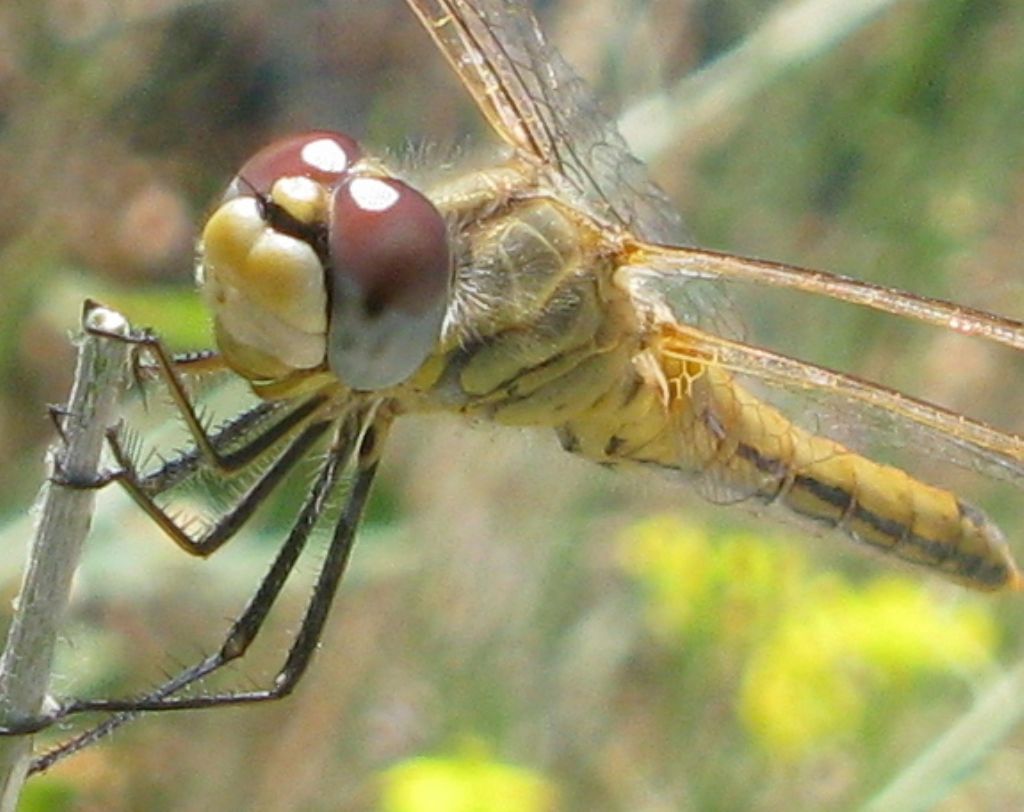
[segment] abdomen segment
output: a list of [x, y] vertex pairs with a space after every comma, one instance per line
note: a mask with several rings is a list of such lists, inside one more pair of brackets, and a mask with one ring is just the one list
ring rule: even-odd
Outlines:
[[563, 445], [601, 463], [640, 463], [684, 474], [712, 501], [780, 507], [820, 527], [837, 530], [852, 539], [915, 564], [925, 566], [973, 588], [990, 591], [1024, 586], [1001, 531], [980, 511], [948, 491], [922, 482], [899, 468], [874, 462], [834, 441], [799, 428], [775, 408], [753, 396], [711, 359], [703, 360], [698, 349], [681, 337], [668, 334], [637, 359], [636, 372], [619, 383], [586, 415], [561, 428]]

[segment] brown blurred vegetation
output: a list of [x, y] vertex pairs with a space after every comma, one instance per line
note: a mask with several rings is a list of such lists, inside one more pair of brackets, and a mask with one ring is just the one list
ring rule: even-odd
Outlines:
[[[731, 718], [738, 671], [714, 646], [666, 649], [645, 626], [637, 594], [615, 564], [615, 538], [628, 522], [653, 510], [680, 509], [726, 528], [744, 522], [659, 482], [629, 483], [563, 457], [550, 437], [515, 431], [497, 433], [438, 419], [412, 422], [399, 432], [321, 656], [297, 696], [277, 707], [148, 718], [37, 782], [37, 809], [374, 809], [380, 770], [416, 753], [443, 751], [467, 736], [482, 736], [502, 759], [531, 766], [556, 782], [565, 809], [843, 809], [871, 795], [970, 704], [967, 689], [931, 684], [876, 737], [795, 765], [779, 765], [747, 740]], [[12, 598], [28, 506], [42, 476], [42, 452], [52, 433], [44, 405], [63, 399], [74, 359], [70, 340], [82, 298], [93, 295], [160, 331], [178, 349], [206, 345], [208, 327], [191, 289], [194, 233], [210, 202], [247, 154], [277, 134], [314, 127], [338, 128], [396, 154], [432, 142], [469, 150], [486, 137], [481, 123], [403, 3], [143, 0], [16, 0], [0, 7], [0, 397], [0, 519], [6, 520], [3, 594]], [[862, 276], [1020, 317], [1024, 312], [1020, 275], [1024, 201], [1024, 6], [1011, 0], [926, 0], [896, 4], [869, 27], [783, 78], [654, 165], [701, 244]], [[116, 497], [104, 502], [81, 583], [57, 688], [99, 694], [139, 691], [217, 644], [219, 632], [248, 595], [290, 514], [286, 497], [256, 530], [206, 564], [186, 561]], [[560, 0], [542, 4], [547, 29], [615, 104], [665, 85], [740, 42], [776, 5], [766, 0]], [[806, 356], [880, 376], [1006, 426], [1019, 428], [1020, 362], [896, 324], [869, 325], [857, 314], [821, 320], [757, 307], [743, 312], [758, 334]], [[1021, 802], [1019, 735], [951, 797], [944, 809], [1012, 808]], [[293, 614], [271, 630], [259, 652], [231, 675], [238, 685], [265, 679], [280, 658], [304, 595], [301, 585], [288, 595]], [[881, 565], [812, 541], [804, 546], [818, 566], [862, 574]], [[1006, 661], [1021, 653], [1019, 600], [985, 599], [1002, 621]], [[1019, 497], [998, 494], [985, 502], [1022, 542]], [[941, 601], [975, 600], [936, 585]]]

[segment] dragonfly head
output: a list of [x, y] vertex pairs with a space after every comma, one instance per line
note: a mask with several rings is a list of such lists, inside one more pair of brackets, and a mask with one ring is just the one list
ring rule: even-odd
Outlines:
[[199, 246], [197, 282], [214, 315], [217, 343], [228, 364], [251, 381], [273, 381], [300, 372], [328, 369], [350, 388], [371, 391], [398, 385], [410, 377], [429, 356], [440, 335], [447, 306], [452, 260], [445, 220], [424, 195], [363, 157], [357, 142], [338, 132], [314, 131], [282, 139], [261, 150], [243, 165], [205, 226]]

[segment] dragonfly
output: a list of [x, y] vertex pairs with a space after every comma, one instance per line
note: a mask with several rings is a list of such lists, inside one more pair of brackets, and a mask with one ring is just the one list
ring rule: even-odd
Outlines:
[[[936, 465], [949, 463], [1019, 487], [1024, 481], [1024, 439], [888, 388], [751, 344], [736, 326], [723, 286], [732, 282], [798, 291], [902, 317], [1019, 351], [1024, 349], [1024, 323], [970, 308], [828, 273], [679, 244], [679, 218], [575, 72], [547, 42], [527, 5], [506, 0], [406, 0], [506, 149], [503, 159], [492, 168], [444, 177], [420, 190], [346, 134], [318, 129], [280, 139], [245, 161], [201, 233], [196, 283], [212, 315], [217, 349], [176, 357], [149, 331], [128, 337], [145, 359], [142, 370], [164, 382], [196, 445], [145, 473], [116, 430], [107, 434], [115, 468], [84, 488], [117, 482], [185, 553], [208, 557], [234, 536], [262, 501], [309, 455], [322, 459], [291, 529], [258, 588], [216, 651], [141, 698], [56, 700], [39, 716], [10, 722], [0, 734], [28, 734], [85, 711], [111, 714], [103, 723], [35, 762], [37, 772], [140, 713], [260, 702], [288, 696], [306, 673], [348, 561], [391, 426], [406, 414], [444, 412], [494, 424], [549, 429], [565, 450], [612, 469], [659, 472], [715, 501], [788, 516], [979, 590], [1020, 590], [1024, 580], [1000, 529], [982, 511], [956, 494], [796, 423], [764, 393], [781, 392], [818, 408], [833, 405], [871, 435], [877, 428], [926, 450]], [[185, 690], [247, 653], [335, 493], [344, 497], [305, 613], [277, 676], [266, 688], [196, 695]], [[249, 482], [223, 514], [199, 530], [178, 520], [160, 501], [186, 480], [208, 474]], [[206, 426], [184, 379], [226, 372], [244, 379], [259, 403], [216, 429]]]

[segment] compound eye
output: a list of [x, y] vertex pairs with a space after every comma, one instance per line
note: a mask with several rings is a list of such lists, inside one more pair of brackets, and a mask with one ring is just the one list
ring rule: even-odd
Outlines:
[[446, 223], [427, 197], [395, 178], [354, 177], [336, 188], [331, 202], [328, 245], [331, 298], [327, 356], [332, 369], [349, 387], [371, 390], [399, 384], [415, 372], [432, 351], [438, 339], [446, 310], [451, 273], [451, 260]]
[[227, 197], [255, 193], [261, 196], [269, 195], [274, 184], [278, 179], [286, 177], [305, 177], [332, 188], [346, 179], [353, 163], [361, 157], [361, 151], [355, 140], [341, 133], [330, 131], [311, 131], [281, 139], [260, 150], [242, 166], [228, 190]]
[[358, 176], [337, 189], [334, 196], [329, 227], [329, 253], [334, 271], [351, 278], [360, 293], [363, 311], [371, 318], [388, 311], [398, 311], [414, 315], [432, 307], [446, 293], [450, 262], [446, 226], [440, 214], [430, 201], [415, 189], [398, 180]]

